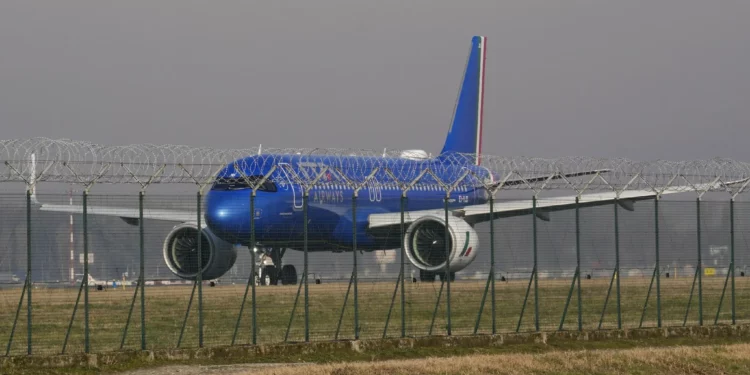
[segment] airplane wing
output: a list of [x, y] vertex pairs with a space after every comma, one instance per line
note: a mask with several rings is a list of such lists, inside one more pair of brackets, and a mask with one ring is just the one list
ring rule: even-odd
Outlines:
[[571, 178], [591, 175], [598, 174], [602, 174], [606, 173], [610, 171], [609, 169], [600, 169], [596, 170], [592, 170], [588, 171], [564, 174], [559, 174], [559, 173], [549, 176], [544, 176], [510, 180], [498, 182], [491, 185], [493, 189], [502, 186], [528, 185], [534, 183], [560, 179], [565, 178]]
[[[533, 200], [516, 200], [510, 201], [495, 202], [492, 216], [490, 215], [489, 204], [472, 205], [450, 211], [451, 216], [461, 218], [470, 224], [474, 224], [487, 221], [493, 218], [511, 217], [531, 214], [533, 209]], [[621, 192], [619, 198], [615, 192], [594, 193], [581, 195], [579, 199], [579, 207], [585, 207], [600, 206], [614, 203], [616, 198], [621, 207], [633, 211], [633, 202], [655, 198], [657, 194], [650, 190], [630, 190]], [[539, 198], [536, 203], [537, 215], [543, 220], [549, 220], [548, 212], [559, 211], [576, 208], [575, 196]], [[369, 214], [369, 228], [382, 228], [390, 226], [400, 225], [401, 212]], [[750, 178], [725, 183], [705, 184], [690, 187], [684, 186], [678, 186], [666, 189], [659, 194], [665, 195], [697, 190], [718, 189], [747, 182]], [[445, 211], [441, 209], [408, 211], [403, 215], [406, 224], [425, 216], [435, 216], [441, 218], [445, 217]]]
[[[144, 208], [143, 215], [144, 219], [158, 220], [185, 223], [196, 223], [196, 212], [175, 210], [157, 209], [152, 209]], [[139, 215], [138, 209], [132, 208], [89, 206], [87, 209], [87, 214], [92, 215], [99, 215], [119, 217], [127, 222], [135, 225]], [[76, 214], [83, 214], [82, 205], [67, 205], [41, 204], [40, 211], [69, 213]], [[348, 208], [335, 209], [338, 207], [329, 207], [325, 205], [310, 204], [310, 208], [327, 211], [337, 215], [343, 215]]]
[[[176, 222], [197, 222], [196, 212], [160, 209], [152, 209], [144, 208], [143, 213], [143, 219], [149, 219]], [[87, 214], [92, 215], [99, 215], [119, 217], [126, 221], [127, 223], [132, 224], [139, 218], [139, 210], [135, 208], [104, 207], [100, 206], [89, 206], [87, 209]], [[83, 209], [81, 205], [68, 205], [42, 204], [39, 209], [43, 211], [79, 214], [83, 214]]]

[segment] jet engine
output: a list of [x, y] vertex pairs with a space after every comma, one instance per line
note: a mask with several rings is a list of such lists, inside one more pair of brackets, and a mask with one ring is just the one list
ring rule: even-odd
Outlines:
[[[165, 240], [163, 248], [164, 260], [171, 271], [177, 276], [184, 279], [195, 280], [198, 273], [198, 229], [195, 224], [184, 223], [174, 227]], [[206, 280], [218, 278], [228, 271], [236, 263], [237, 251], [233, 245], [219, 238], [208, 229], [204, 227], [201, 231], [202, 279]]]
[[[449, 219], [447, 229], [444, 218], [436, 216], [424, 216], [411, 223], [405, 233], [403, 245], [408, 258], [419, 269], [430, 272], [444, 271], [449, 257], [450, 261], [450, 272], [459, 271], [468, 266], [475, 258], [477, 253], [478, 237], [474, 229], [464, 220], [457, 218]], [[448, 242], [449, 253], [446, 253], [446, 239]], [[449, 236], [446, 238], [446, 229]]]

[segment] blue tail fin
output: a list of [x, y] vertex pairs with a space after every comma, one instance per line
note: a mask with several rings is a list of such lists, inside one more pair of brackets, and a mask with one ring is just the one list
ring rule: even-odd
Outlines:
[[461, 153], [476, 154], [475, 164], [479, 164], [481, 149], [484, 82], [486, 43], [486, 38], [482, 36], [473, 36], [472, 42], [461, 87], [458, 96], [454, 112], [452, 124], [448, 134], [441, 154]]

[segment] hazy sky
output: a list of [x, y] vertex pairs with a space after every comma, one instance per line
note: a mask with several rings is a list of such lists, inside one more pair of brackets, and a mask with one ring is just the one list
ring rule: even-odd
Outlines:
[[722, 156], [750, 162], [750, 1], [663, 0], [515, 1], [398, 0], [202, 1], [175, 0], [121, 1], [53, 1], [3, 0], [0, 4], [0, 138], [63, 137], [108, 144], [169, 143], [230, 148], [263, 145], [281, 147], [421, 148], [439, 153], [447, 130], [472, 34], [488, 36], [488, 48], [484, 151], [495, 155], [624, 157], [636, 159], [692, 159]]

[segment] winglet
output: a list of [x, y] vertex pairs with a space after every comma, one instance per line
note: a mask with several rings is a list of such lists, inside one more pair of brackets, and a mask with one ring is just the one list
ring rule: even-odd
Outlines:
[[475, 164], [479, 166], [481, 153], [484, 86], [486, 51], [486, 36], [473, 36], [471, 45], [461, 86], [456, 103], [452, 123], [441, 154], [462, 153], [475, 155]]

